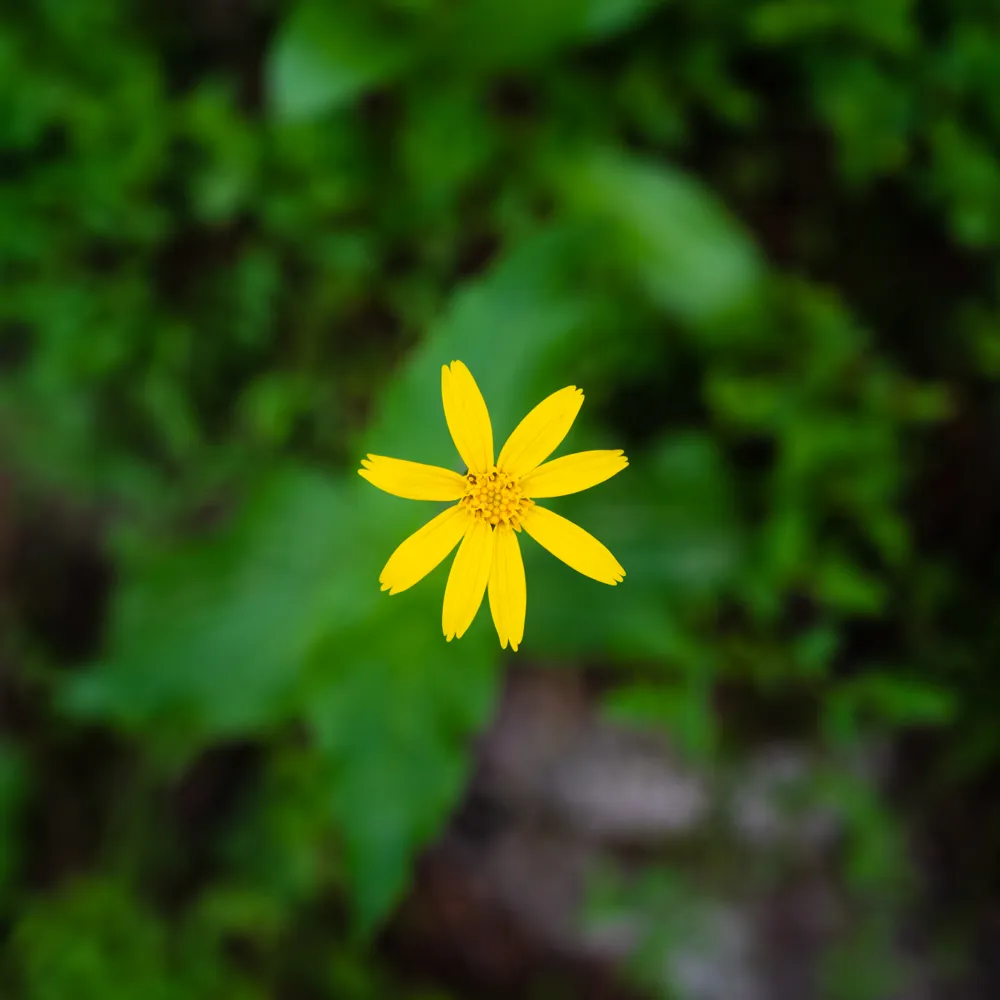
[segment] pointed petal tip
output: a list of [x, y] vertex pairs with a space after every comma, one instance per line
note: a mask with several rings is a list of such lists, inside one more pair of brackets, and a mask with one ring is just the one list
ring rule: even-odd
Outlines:
[[505, 443], [496, 463], [511, 475], [525, 476], [540, 465], [562, 442], [568, 433], [582, 406], [584, 395], [580, 388], [570, 385], [553, 392], [532, 409], [515, 428]]
[[442, 400], [447, 424], [453, 441], [467, 468], [477, 472], [485, 472], [494, 462], [494, 449], [492, 429], [488, 409], [481, 392], [469, 368], [461, 361], [456, 359], [442, 369]]

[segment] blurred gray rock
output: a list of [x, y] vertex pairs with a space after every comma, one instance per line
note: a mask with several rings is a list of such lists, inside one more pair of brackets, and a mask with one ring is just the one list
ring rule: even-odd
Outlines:
[[[822, 955], [849, 929], [857, 914], [836, 878], [844, 820], [815, 794], [831, 767], [804, 746], [768, 745], [718, 774], [684, 761], [662, 737], [612, 724], [600, 715], [599, 699], [576, 673], [538, 669], [510, 674], [494, 723], [480, 739], [475, 770], [464, 803], [443, 839], [427, 853], [408, 913], [422, 912], [416, 947], [425, 955], [438, 948], [461, 955], [474, 981], [479, 967], [483, 983], [503, 983], [511, 996], [519, 995], [521, 978], [555, 964], [581, 970], [579, 998], [620, 1000], [630, 979], [654, 995], [685, 1000], [820, 1000]], [[590, 886], [610, 872], [625, 888], [625, 903], [585, 920]], [[882, 781], [885, 760], [858, 761], [864, 780]], [[911, 990], [898, 1000], [928, 1000], [943, 994], [921, 993], [918, 960]], [[678, 874], [659, 898], [656, 872]], [[623, 979], [620, 972], [627, 963], [634, 973]]]

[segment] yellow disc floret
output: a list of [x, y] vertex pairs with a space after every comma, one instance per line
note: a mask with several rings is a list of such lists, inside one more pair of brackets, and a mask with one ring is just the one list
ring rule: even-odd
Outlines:
[[516, 530], [520, 531], [520, 518], [533, 505], [533, 501], [523, 496], [518, 479], [508, 475], [493, 465], [486, 473], [480, 474], [469, 472], [466, 476], [467, 485], [466, 492], [459, 502], [477, 516], [493, 526], [503, 523], [508, 524]]

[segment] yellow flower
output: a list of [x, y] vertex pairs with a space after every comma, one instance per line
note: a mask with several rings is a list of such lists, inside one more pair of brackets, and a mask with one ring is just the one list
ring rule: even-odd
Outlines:
[[526, 582], [516, 533], [523, 529], [545, 548], [576, 571], [612, 586], [624, 579], [625, 571], [606, 547], [578, 525], [536, 504], [535, 499], [566, 495], [592, 487], [624, 469], [629, 463], [621, 450], [587, 451], [544, 462], [565, 438], [583, 402], [583, 393], [572, 385], [554, 393], [537, 405], [515, 428], [494, 463], [492, 426], [484, 399], [468, 368], [460, 360], [442, 368], [442, 399], [448, 428], [467, 470], [465, 475], [440, 467], [369, 454], [358, 474], [380, 489], [405, 499], [458, 501], [402, 542], [389, 558], [380, 576], [381, 589], [396, 595], [412, 586], [437, 567], [461, 540], [445, 589], [442, 624], [446, 640], [462, 636], [475, 618], [487, 587], [492, 615], [502, 647], [517, 650], [523, 636], [526, 607]]

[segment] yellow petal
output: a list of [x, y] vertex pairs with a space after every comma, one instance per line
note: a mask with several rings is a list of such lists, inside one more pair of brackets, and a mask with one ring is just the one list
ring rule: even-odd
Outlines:
[[583, 392], [572, 385], [550, 395], [529, 412], [512, 433], [502, 449], [497, 465], [502, 471], [514, 476], [523, 476], [543, 462], [562, 441], [568, 432], [584, 400]]
[[563, 496], [585, 490], [610, 478], [628, 466], [628, 461], [621, 450], [594, 450], [567, 455], [539, 466], [522, 480], [521, 487], [524, 494], [531, 498]]
[[442, 366], [442, 395], [445, 418], [456, 448], [470, 471], [478, 473], [486, 472], [493, 463], [493, 438], [489, 415], [485, 402], [475, 381], [468, 368], [461, 361], [453, 361], [450, 367]]
[[502, 523], [493, 530], [494, 551], [488, 589], [490, 608], [502, 648], [506, 648], [508, 640], [515, 653], [523, 637], [526, 606], [526, 584], [522, 559], [515, 532], [510, 526]]
[[472, 518], [452, 565], [445, 591], [442, 616], [442, 626], [447, 641], [463, 635], [473, 620], [482, 602], [489, 578], [493, 551], [492, 530], [486, 522], [478, 518]]
[[442, 512], [403, 541], [391, 555], [380, 575], [381, 589], [396, 594], [411, 587], [439, 565], [464, 536], [469, 527], [472, 516], [465, 508], [455, 505]]
[[582, 574], [609, 585], [615, 585], [624, 578], [625, 572], [610, 551], [594, 537], [574, 523], [547, 509], [534, 505], [521, 518], [521, 525], [536, 541], [565, 563]]
[[385, 492], [408, 499], [427, 500], [456, 500], [462, 498], [467, 485], [465, 478], [458, 473], [441, 467], [369, 454], [362, 462], [362, 468], [358, 470], [360, 476]]

